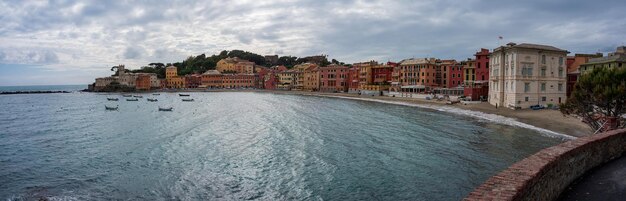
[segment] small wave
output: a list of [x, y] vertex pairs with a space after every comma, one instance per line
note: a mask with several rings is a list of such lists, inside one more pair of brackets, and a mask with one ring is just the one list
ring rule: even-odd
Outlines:
[[501, 115], [492, 114], [476, 111], [469, 110], [446, 106], [441, 106], [426, 104], [419, 104], [396, 101], [380, 100], [376, 99], [353, 97], [326, 95], [310, 94], [305, 95], [347, 99], [375, 102], [391, 104], [423, 108], [431, 109], [450, 113], [463, 115], [477, 118], [500, 124], [519, 127], [537, 131], [549, 137], [554, 137], [567, 140], [571, 140], [576, 139], [576, 137], [560, 133], [521, 122], [513, 118], [501, 116]]

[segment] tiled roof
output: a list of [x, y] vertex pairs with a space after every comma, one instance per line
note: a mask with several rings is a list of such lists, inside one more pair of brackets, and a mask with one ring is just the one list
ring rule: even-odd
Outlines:
[[538, 49], [554, 51], [565, 51], [567, 50], [560, 49], [553, 46], [545, 45], [533, 44], [527, 43], [523, 43], [521, 44], [513, 46], [516, 47], [521, 48]]

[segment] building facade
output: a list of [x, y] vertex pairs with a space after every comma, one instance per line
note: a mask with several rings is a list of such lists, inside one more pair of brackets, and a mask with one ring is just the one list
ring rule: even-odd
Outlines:
[[582, 75], [589, 72], [596, 68], [621, 68], [626, 66], [626, 46], [619, 46], [614, 53], [610, 53], [605, 57], [596, 58], [592, 58], [586, 63], [580, 65], [579, 69]]
[[201, 83], [203, 88], [208, 88], [212, 89], [217, 88], [222, 88], [223, 85], [222, 84], [223, 78], [222, 80], [222, 75], [219, 71], [215, 70], [209, 70], [207, 71], [201, 75]]
[[167, 88], [184, 88], [185, 86], [185, 80], [184, 78], [177, 75], [177, 67], [173, 66], [169, 66], [167, 67], [166, 68], [166, 76]]
[[509, 43], [508, 45], [496, 48], [490, 56], [490, 65], [489, 103], [495, 106], [505, 107], [514, 109], [521, 108], [528, 108], [533, 105], [542, 105], [546, 106], [555, 105], [565, 102], [566, 96], [565, 86], [566, 82], [566, 68], [565, 61], [568, 51], [546, 45]]
[[574, 86], [577, 81], [579, 76], [580, 76], [580, 72], [579, 69], [580, 65], [587, 63], [590, 59], [595, 58], [599, 58], [603, 57], [603, 53], [598, 53], [594, 54], [576, 54], [573, 56], [568, 56], [567, 59], [566, 63], [567, 67], [567, 80], [566, 93], [567, 97], [569, 97]]
[[349, 67], [344, 66], [335, 64], [332, 64], [325, 67], [319, 67], [319, 87], [320, 91], [325, 92], [347, 92], [349, 83]]
[[303, 72], [303, 76], [304, 82], [303, 81], [304, 86], [303, 86], [305, 91], [319, 91], [320, 81], [320, 74], [319, 67], [315, 66], [311, 66]]
[[256, 85], [255, 81], [256, 79], [254, 74], [223, 74], [222, 79], [222, 87], [225, 88], [231, 89], [240, 88], [254, 88]]

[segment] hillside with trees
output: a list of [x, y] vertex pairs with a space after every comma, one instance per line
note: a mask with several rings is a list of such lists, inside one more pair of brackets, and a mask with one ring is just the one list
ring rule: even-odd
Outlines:
[[[232, 50], [230, 51], [224, 50], [219, 53], [207, 57], [204, 53], [196, 56], [190, 56], [181, 62], [162, 64], [164, 63], [151, 63], [138, 69], [130, 71], [136, 73], [156, 73], [159, 78], [165, 78], [165, 67], [172, 65], [178, 67], [178, 75], [184, 75], [196, 73], [200, 74], [210, 70], [216, 69], [217, 62], [228, 57], [236, 57], [253, 62], [257, 65], [269, 67], [273, 64], [267, 63], [264, 56], [254, 53], [241, 50]], [[283, 65], [290, 68], [298, 64], [317, 61], [321, 66], [325, 66], [331, 64], [325, 56], [321, 59], [317, 56], [312, 56], [299, 58], [294, 56], [281, 56], [275, 65]], [[339, 64], [343, 65], [345, 63], [332, 59], [332, 63]]]

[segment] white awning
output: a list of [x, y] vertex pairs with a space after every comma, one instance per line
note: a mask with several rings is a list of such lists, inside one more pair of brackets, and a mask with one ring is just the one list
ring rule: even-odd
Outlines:
[[406, 86], [401, 86], [401, 88], [408, 88], [421, 89], [425, 89], [425, 86], [423, 85], [410, 85]]

